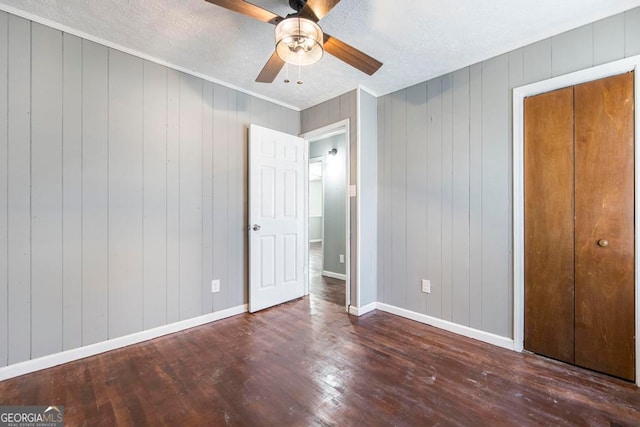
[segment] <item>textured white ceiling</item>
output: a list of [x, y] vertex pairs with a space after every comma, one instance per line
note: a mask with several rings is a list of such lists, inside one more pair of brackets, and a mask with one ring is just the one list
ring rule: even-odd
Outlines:
[[[284, 70], [273, 84], [255, 83], [255, 78], [273, 51], [273, 26], [249, 18], [200, 0], [0, 0], [10, 10], [19, 10], [157, 59], [301, 109], [309, 107], [355, 88], [360, 84], [380, 95], [395, 91], [579, 26], [639, 6], [640, 0], [451, 0], [447, 1], [425, 0], [342, 0], [320, 23], [322, 29], [385, 63], [374, 76], [367, 76], [327, 54], [316, 64], [302, 69], [303, 85], [283, 83]], [[253, 3], [283, 16], [291, 12], [287, 0], [252, 0]], [[296, 77], [297, 68], [288, 71]]]

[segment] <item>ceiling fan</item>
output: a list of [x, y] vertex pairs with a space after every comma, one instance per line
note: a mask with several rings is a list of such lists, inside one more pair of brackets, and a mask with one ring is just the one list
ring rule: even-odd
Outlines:
[[309, 65], [319, 60], [325, 51], [357, 69], [369, 75], [373, 75], [383, 64], [374, 58], [357, 49], [322, 31], [317, 22], [327, 15], [341, 0], [289, 0], [289, 4], [296, 12], [288, 15], [284, 18], [265, 9], [243, 0], [205, 0], [208, 2], [233, 11], [276, 26], [276, 48], [256, 79], [256, 82], [271, 83], [286, 63], [297, 65]]

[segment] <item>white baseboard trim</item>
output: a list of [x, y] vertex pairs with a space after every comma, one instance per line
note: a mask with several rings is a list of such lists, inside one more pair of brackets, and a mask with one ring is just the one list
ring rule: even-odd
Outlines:
[[324, 270], [323, 269], [322, 275], [328, 277], [337, 279], [342, 280], [346, 280], [346, 275], [344, 274], [337, 273]]
[[349, 314], [356, 316], [361, 316], [374, 310], [377, 308], [377, 304], [378, 303], [374, 302], [361, 307], [349, 306]]
[[109, 351], [146, 341], [163, 336], [247, 312], [247, 304], [177, 322], [124, 336], [89, 345], [30, 360], [0, 368], [0, 381], [12, 378], [77, 360]]
[[467, 337], [481, 341], [507, 349], [514, 350], [514, 340], [476, 329], [457, 324], [430, 316], [418, 313], [383, 303], [376, 303], [377, 309], [386, 312], [429, 325], [451, 332]]
[[309, 243], [314, 243], [321, 242], [324, 240], [320, 239], [312, 239], [314, 240], [309, 240]]

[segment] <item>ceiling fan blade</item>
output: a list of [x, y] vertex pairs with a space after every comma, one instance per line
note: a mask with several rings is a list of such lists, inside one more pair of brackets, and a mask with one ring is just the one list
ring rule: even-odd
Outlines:
[[283, 19], [282, 17], [258, 6], [243, 0], [204, 0], [210, 3], [214, 4], [227, 9], [253, 18], [266, 23], [276, 24]]
[[383, 64], [374, 58], [334, 37], [324, 33], [324, 50], [346, 63], [359, 70], [369, 75], [373, 75]]
[[300, 16], [317, 22], [329, 13], [330, 10], [340, 2], [340, 0], [307, 0], [305, 5], [300, 12]]
[[265, 83], [272, 83], [279, 73], [285, 63], [277, 54], [275, 50], [256, 79], [256, 82]]

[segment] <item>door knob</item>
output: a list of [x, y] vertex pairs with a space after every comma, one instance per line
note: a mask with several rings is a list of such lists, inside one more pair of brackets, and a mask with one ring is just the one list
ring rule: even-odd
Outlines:
[[602, 239], [597, 242], [600, 247], [605, 247], [609, 246], [609, 241], [605, 239]]
[[261, 228], [261, 226], [256, 224], [254, 224], [252, 228], [254, 232], [255, 231], [259, 231]]

